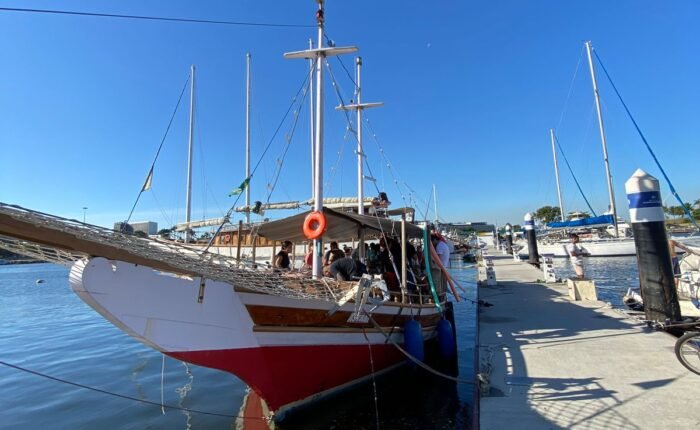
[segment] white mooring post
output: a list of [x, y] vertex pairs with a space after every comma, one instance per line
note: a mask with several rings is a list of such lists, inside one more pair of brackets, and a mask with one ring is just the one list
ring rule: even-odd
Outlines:
[[556, 273], [555, 275], [553, 259], [554, 255], [552, 254], [541, 254], [541, 265], [543, 272], [543, 276], [546, 283], [553, 283], [557, 282]]

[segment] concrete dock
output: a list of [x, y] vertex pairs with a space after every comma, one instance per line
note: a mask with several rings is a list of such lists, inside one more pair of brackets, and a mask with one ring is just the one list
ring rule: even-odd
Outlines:
[[488, 375], [490, 386], [489, 394], [482, 394], [480, 405], [480, 427], [484, 430], [513, 428], [534, 429], [700, 429], [700, 414], [696, 413], [700, 390], [700, 377], [684, 368], [677, 360], [673, 350], [675, 338], [665, 333], [656, 331], [599, 301], [571, 301], [566, 285], [537, 283], [544, 277], [541, 271], [524, 262], [515, 262], [512, 257], [493, 255], [493, 259], [498, 285], [479, 287], [479, 298], [495, 306], [481, 309], [479, 317], [479, 346], [481, 371]]

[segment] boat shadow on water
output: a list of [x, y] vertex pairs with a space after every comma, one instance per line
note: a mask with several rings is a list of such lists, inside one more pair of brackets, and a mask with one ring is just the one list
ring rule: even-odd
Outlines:
[[[341, 428], [356, 429], [391, 428], [414, 429], [461, 429], [468, 428], [470, 406], [469, 389], [461, 394], [457, 383], [431, 374], [421, 369], [407, 365], [393, 371], [376, 377], [374, 385], [371, 381], [342, 391], [306, 406], [289, 411], [279, 422], [275, 424], [275, 428], [284, 430]], [[452, 366], [444, 365], [435, 367], [442, 371], [449, 371]]]

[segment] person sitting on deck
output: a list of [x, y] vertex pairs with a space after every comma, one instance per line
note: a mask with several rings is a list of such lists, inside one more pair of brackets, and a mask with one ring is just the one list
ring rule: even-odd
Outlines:
[[[333, 259], [337, 259], [345, 257], [345, 253], [339, 249], [339, 244], [335, 241], [330, 242], [330, 249], [325, 254], [322, 263], [325, 266], [331, 263]], [[335, 258], [331, 259], [331, 255], [335, 255]]]
[[293, 244], [289, 241], [284, 241], [280, 250], [276, 255], [274, 259], [273, 266], [275, 269], [291, 270], [290, 263], [289, 252], [291, 252]]
[[353, 280], [354, 277], [359, 277], [366, 272], [365, 267], [361, 262], [355, 260], [350, 257], [342, 257], [344, 258], [337, 259], [332, 262], [329, 269], [332, 277], [339, 281], [348, 281]]

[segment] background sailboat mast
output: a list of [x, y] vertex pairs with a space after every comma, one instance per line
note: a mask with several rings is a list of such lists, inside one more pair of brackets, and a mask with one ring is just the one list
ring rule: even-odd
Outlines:
[[560, 210], [561, 220], [563, 223], [565, 220], [565, 215], [562, 198], [560, 186], [560, 182], [558, 166], [556, 151], [555, 142], [555, 138], [554, 129], [550, 129], [551, 144], [552, 146], [553, 158], [558, 197]]
[[191, 220], [191, 205], [192, 183], [192, 168], [193, 146], [194, 118], [194, 102], [195, 80], [195, 66], [191, 64], [191, 81], [189, 123], [189, 139], [187, 180], [186, 201], [186, 207], [185, 222], [188, 226], [185, 231], [185, 243], [190, 242], [190, 229], [189, 224]]
[[585, 44], [588, 57], [593, 89], [597, 112], [602, 145], [606, 172], [609, 195], [609, 203], [612, 213], [614, 221], [615, 237], [618, 237], [618, 231], [617, 212], [615, 203], [614, 192], [609, 164], [607, 147], [603, 121], [595, 71], [591, 52], [592, 48], [591, 42], [587, 41]]
[[[250, 109], [251, 105], [250, 101], [251, 79], [250, 69], [251, 67], [251, 54], [247, 52], [246, 57], [246, 145], [245, 176], [247, 180], [250, 176]], [[246, 223], [250, 225], [250, 181], [245, 190], [245, 205], [247, 209], [246, 214]]]

